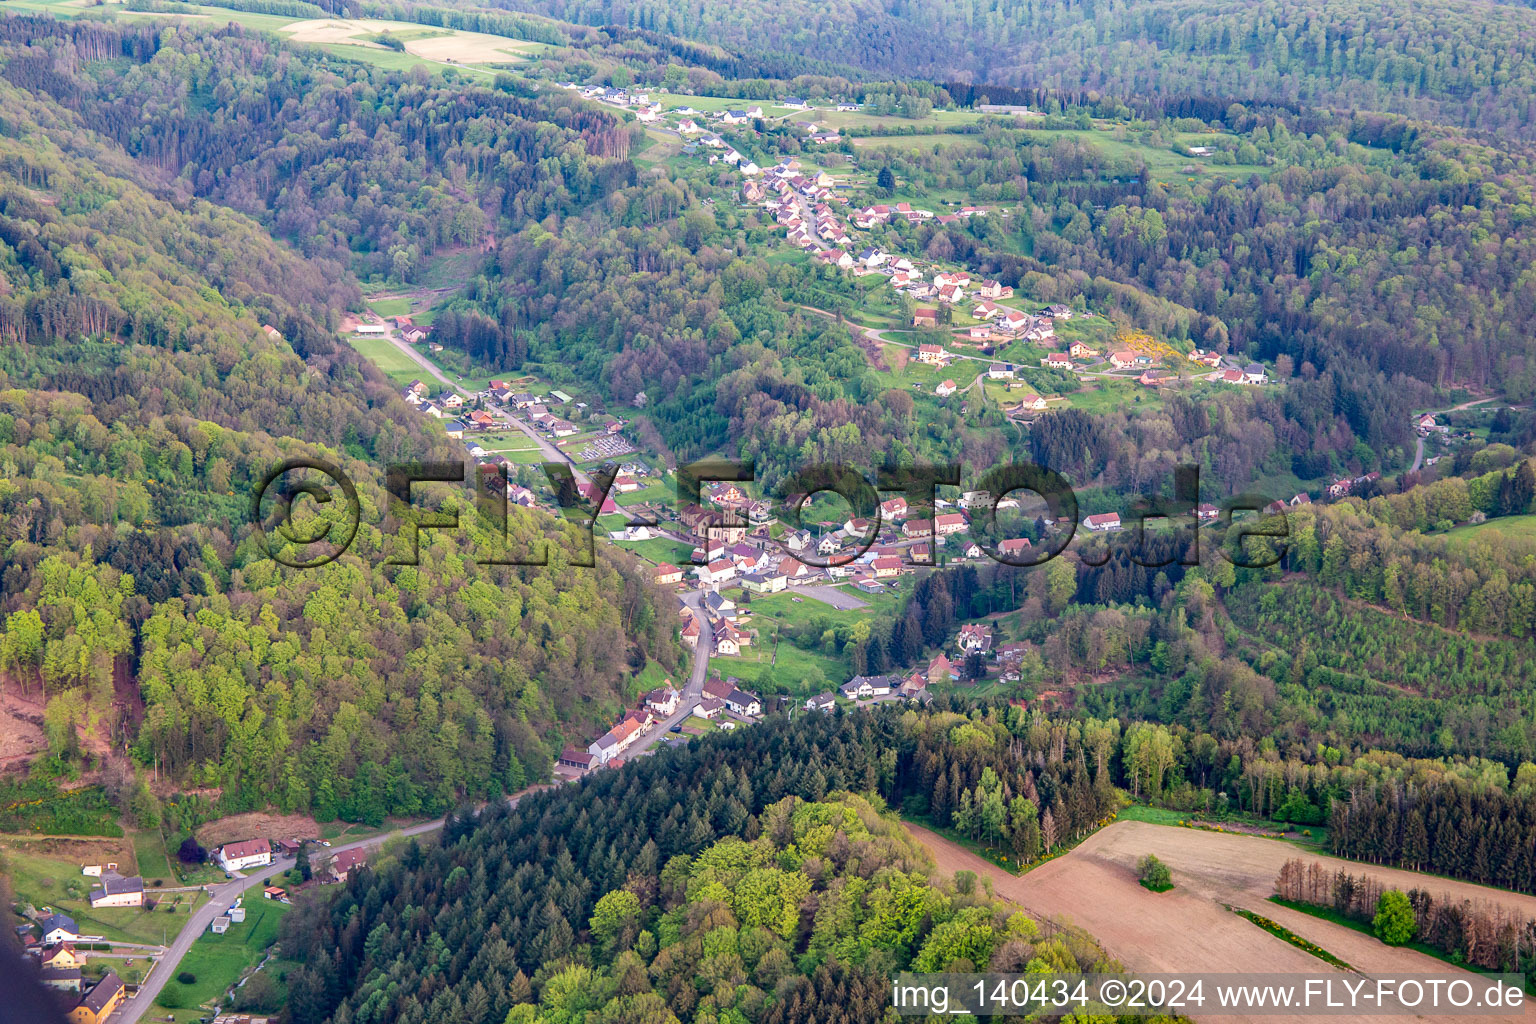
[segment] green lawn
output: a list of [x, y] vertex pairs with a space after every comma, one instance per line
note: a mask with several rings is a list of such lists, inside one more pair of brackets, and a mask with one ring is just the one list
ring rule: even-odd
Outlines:
[[655, 538], [650, 540], [629, 542], [610, 542], [654, 563], [667, 563], [675, 565], [687, 572], [691, 567], [692, 546], [665, 538]]
[[281, 919], [291, 909], [287, 905], [263, 899], [253, 886], [254, 899], [248, 895], [244, 903], [247, 913], [246, 921], [232, 925], [223, 936], [206, 932], [196, 940], [177, 968], [177, 976], [188, 972], [196, 979], [187, 985], [171, 978], [156, 1003], [169, 1009], [189, 1009], [220, 1000], [227, 989], [238, 981], [244, 971], [260, 962], [276, 940]]
[[132, 833], [136, 862], [138, 871], [146, 880], [163, 879], [168, 884], [179, 884], [170, 864], [163, 838], [157, 829]]
[[807, 696], [840, 686], [851, 674], [842, 659], [802, 650], [786, 639], [778, 643], [776, 659], [772, 624], [764, 622], [753, 622], [760, 631], [760, 641], [744, 649], [742, 655], [731, 657], [715, 655], [711, 657], [711, 669], [725, 676], [734, 676], [744, 681], [750, 689], [766, 689], [764, 696], [782, 690], [794, 695]]
[[505, 453], [515, 451], [536, 450], [539, 442], [520, 431], [509, 430], [507, 431], [490, 431], [477, 435], [477, 442], [488, 451]]

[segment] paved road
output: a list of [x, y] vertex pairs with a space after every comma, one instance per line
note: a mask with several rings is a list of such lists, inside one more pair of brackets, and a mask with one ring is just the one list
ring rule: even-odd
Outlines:
[[712, 638], [708, 631], [702, 608], [703, 597], [709, 591], [695, 590], [681, 595], [684, 602], [694, 613], [700, 624], [700, 636], [693, 656], [690, 676], [683, 688], [677, 711], [653, 725], [649, 734], [642, 739], [646, 752], [653, 750], [667, 737], [672, 727], [685, 721], [691, 714], [694, 707], [702, 700], [703, 686], [707, 678], [709, 658], [712, 651]]

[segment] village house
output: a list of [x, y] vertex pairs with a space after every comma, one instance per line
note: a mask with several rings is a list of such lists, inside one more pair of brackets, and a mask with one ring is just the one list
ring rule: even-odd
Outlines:
[[835, 696], [829, 692], [825, 692], [807, 699], [803, 704], [806, 711], [820, 711], [824, 713], [831, 713], [835, 707]]
[[1028, 538], [1009, 538], [1001, 541], [999, 545], [999, 553], [1006, 559], [1022, 556], [1028, 552], [1032, 545]]
[[998, 324], [1001, 329], [1013, 332], [1019, 332], [1029, 326], [1029, 317], [1017, 310], [1006, 310]]
[[1171, 384], [1175, 379], [1169, 371], [1158, 369], [1146, 369], [1138, 378], [1138, 383], [1144, 386], [1156, 387]]
[[1118, 513], [1112, 512], [1087, 516], [1083, 523], [1091, 532], [1113, 532], [1121, 529], [1121, 521]]
[[1214, 521], [1219, 517], [1220, 511], [1217, 507], [1209, 503], [1201, 503], [1196, 506], [1195, 513], [1197, 522], [1210, 522]]
[[659, 585], [670, 585], [680, 583], [684, 577], [683, 569], [669, 563], [661, 563], [654, 568], [654, 582]]
[[895, 577], [901, 574], [904, 565], [900, 558], [892, 557], [874, 558], [870, 564], [876, 578], [886, 578]]
[[787, 557], [779, 564], [777, 572], [784, 577], [789, 585], [797, 585], [810, 582], [817, 577], [817, 571], [794, 557]]
[[893, 684], [892, 677], [885, 675], [858, 675], [842, 686], [840, 691], [845, 698], [851, 700], [869, 699], [890, 694]]
[[967, 525], [966, 517], [960, 513], [939, 514], [934, 521], [934, 530], [935, 534], [942, 537], [961, 532], [966, 529]]
[[1012, 364], [998, 362], [994, 362], [989, 365], [987, 372], [989, 379], [999, 380], [1006, 379], [1014, 379], [1016, 370]]
[[950, 355], [943, 346], [932, 344], [920, 344], [918, 351], [918, 361], [930, 365], [942, 365], [947, 362]]
[[1043, 366], [1050, 369], [1071, 370], [1074, 365], [1071, 359], [1066, 355], [1059, 353], [1054, 353], [1043, 358], [1042, 361]]
[[1098, 352], [1085, 343], [1079, 340], [1075, 340], [1069, 345], [1068, 354], [1074, 358], [1092, 358], [1097, 356]]
[[567, 745], [561, 752], [557, 760], [558, 766], [574, 770], [579, 773], [585, 773], [597, 765], [596, 759], [589, 753]]
[[110, 970], [70, 1007], [66, 1015], [71, 1024], [103, 1024], [123, 1003], [127, 998], [124, 984], [115, 972]]
[[724, 656], [734, 656], [740, 653], [740, 649], [742, 642], [742, 636], [738, 630], [724, 619], [714, 624], [712, 637], [715, 653]]
[[967, 336], [969, 340], [978, 341], [986, 341], [991, 339], [993, 334], [991, 327], [984, 324], [972, 326], [967, 329]]
[[959, 673], [944, 654], [940, 653], [928, 664], [925, 674], [930, 685], [955, 681], [959, 679]]
[[1020, 411], [1042, 411], [1048, 407], [1045, 399], [1037, 394], [1031, 393], [1026, 393], [1021, 399], [1017, 407]]
[[[938, 310], [934, 308], [928, 307], [919, 307], [914, 310], [912, 321], [912, 327], [937, 327]], [[938, 346], [920, 346], [924, 348], [938, 348]], [[919, 359], [923, 359], [920, 354]]]
[[940, 397], [947, 397], [955, 393], [956, 389], [956, 383], [951, 379], [947, 379], [935, 387], [935, 394]]
[[1011, 297], [1013, 293], [1012, 287], [1001, 284], [994, 280], [988, 280], [983, 282], [979, 289], [979, 293], [983, 298], [992, 299], [998, 299]]
[[1241, 385], [1249, 383], [1242, 371], [1234, 369], [1230, 369], [1211, 375], [1210, 379], [1223, 383]]
[[605, 765], [629, 747], [640, 735], [642, 728], [638, 722], [626, 718], [601, 736], [588, 747], [588, 751], [594, 758], [598, 765]]
[[724, 700], [706, 697], [692, 708], [692, 715], [708, 720], [716, 718], [725, 708]]
[[39, 969], [39, 979], [43, 985], [56, 991], [78, 993], [82, 987], [83, 973], [80, 967], [47, 966]]
[[882, 517], [892, 521], [898, 521], [907, 514], [908, 506], [904, 497], [897, 496], [881, 502], [880, 511]]
[[1257, 363], [1250, 363], [1244, 368], [1243, 372], [1244, 380], [1250, 384], [1260, 384], [1265, 382], [1267, 378], [1265, 371], [1261, 365]]
[[746, 575], [741, 578], [742, 588], [754, 594], [765, 594], [778, 592], [785, 589], [788, 582], [787, 577], [777, 572], [757, 572]]
[[924, 519], [910, 519], [902, 524], [902, 530], [903, 536], [909, 539], [932, 536], [932, 524], [930, 520]]
[[144, 901], [144, 882], [141, 876], [124, 877], [112, 871], [101, 876], [101, 885], [89, 893], [89, 902], [92, 908], [103, 907], [133, 907], [142, 906]]
[[[366, 863], [367, 854], [365, 849], [360, 848], [339, 851], [331, 857], [326, 870], [334, 883], [345, 883], [353, 872]], [[232, 912], [236, 909], [241, 909], [243, 917], [243, 908], [232, 908]]]
[[232, 872], [241, 871], [251, 867], [266, 866], [272, 863], [270, 843], [266, 840], [253, 839], [224, 845], [217, 850], [214, 858], [225, 871]]
[[43, 920], [41, 924], [43, 935], [43, 944], [48, 945], [54, 945], [63, 942], [72, 942], [80, 938], [74, 919], [61, 913], [54, 913]]
[[757, 695], [734, 688], [724, 699], [725, 704], [733, 713], [746, 717], [755, 717], [762, 713], [761, 703]]
[[990, 650], [992, 643], [992, 635], [990, 630], [986, 625], [975, 623], [969, 623], [962, 625], [956, 641], [957, 647], [963, 654], [980, 653], [985, 653]]
[[818, 251], [816, 258], [822, 263], [836, 266], [845, 269], [853, 266], [854, 260], [844, 249], [834, 249]]
[[46, 968], [82, 968], [85, 963], [85, 958], [77, 953], [70, 943], [64, 941], [40, 952], [38, 961], [40, 966]]
[[658, 715], [669, 716], [675, 713], [681, 698], [681, 694], [669, 684], [651, 691], [645, 696], [645, 705]]
[[1109, 360], [1112, 366], [1117, 369], [1126, 369], [1132, 367], [1135, 363], [1135, 357], [1134, 353], [1128, 350], [1114, 351], [1109, 355]]

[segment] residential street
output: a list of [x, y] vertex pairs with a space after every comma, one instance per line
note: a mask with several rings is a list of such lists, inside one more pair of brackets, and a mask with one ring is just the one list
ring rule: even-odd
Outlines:
[[[588, 476], [578, 468], [571, 456], [540, 434], [529, 424], [489, 402], [486, 409], [501, 423], [507, 427], [518, 430], [534, 440], [547, 460], [555, 462], [564, 462], [570, 466], [578, 483], [585, 484], [589, 482]], [[393, 346], [411, 359], [432, 377], [461, 396], [472, 401], [476, 395], [450, 378], [435, 364], [397, 334], [392, 326], [386, 336]]]

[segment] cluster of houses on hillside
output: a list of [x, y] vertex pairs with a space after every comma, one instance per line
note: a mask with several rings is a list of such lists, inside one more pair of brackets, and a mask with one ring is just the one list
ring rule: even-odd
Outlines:
[[[637, 707], [629, 710], [619, 722], [596, 739], [584, 750], [574, 746], [566, 746], [557, 759], [558, 769], [564, 774], [578, 776], [597, 769], [621, 766], [644, 739], [649, 728], [674, 717], [683, 709], [683, 695], [668, 680], [660, 687], [645, 694]], [[712, 721], [727, 713], [734, 717], [733, 721], [750, 721], [762, 715], [763, 707], [759, 697], [739, 688], [736, 680], [714, 677], [705, 683], [701, 698], [689, 711], [691, 716]], [[675, 724], [670, 731], [679, 731], [680, 727]]]
[[573, 746], [566, 747], [559, 756], [556, 763], [562, 769], [579, 774], [602, 767], [617, 767], [624, 763], [626, 755], [654, 723], [674, 715], [678, 711], [682, 696], [667, 679], [664, 685], [647, 693], [636, 708], [628, 710], [621, 720], [583, 749]]
[[[81, 935], [74, 919], [64, 913], [49, 913], [39, 923], [42, 936], [39, 942], [32, 925], [17, 926], [17, 931], [37, 980], [54, 995], [62, 1016], [72, 1024], [103, 1024], [126, 1000], [128, 993], [123, 981], [114, 971], [108, 970], [96, 981], [86, 977], [84, 971], [87, 961], [85, 946], [102, 941], [102, 935]], [[117, 906], [138, 904], [99, 904]]]
[[[496, 429], [498, 423], [496, 416], [484, 408], [465, 412], [466, 400], [459, 392], [445, 390], [433, 395], [431, 387], [421, 380], [413, 380], [401, 390], [403, 400], [423, 414], [445, 421], [445, 430], [451, 438], [462, 439], [468, 434]], [[551, 438], [568, 437], [581, 432], [574, 424], [553, 412], [551, 407], [572, 404], [572, 397], [557, 389], [551, 390], [548, 396], [537, 396], [530, 392], [515, 391], [513, 385], [505, 381], [493, 380], [479, 397], [509, 413], [514, 411]], [[616, 425], [608, 424], [614, 434], [624, 425], [621, 420]], [[586, 403], [573, 403], [578, 408], [584, 408]]]

